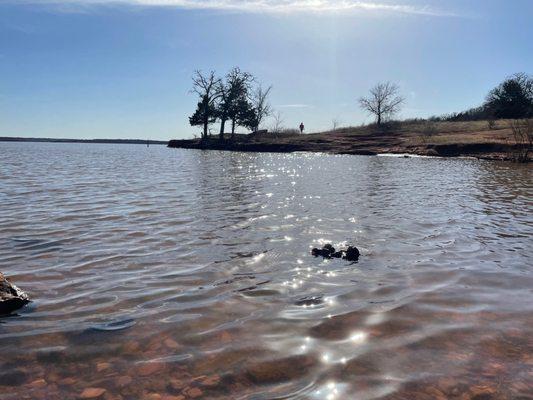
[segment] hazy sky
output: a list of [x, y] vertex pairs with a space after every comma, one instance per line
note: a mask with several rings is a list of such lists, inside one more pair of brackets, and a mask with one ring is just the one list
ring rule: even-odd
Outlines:
[[388, 80], [398, 83], [407, 101], [401, 117], [421, 117], [461, 110], [480, 104], [488, 91], [508, 75], [521, 71], [531, 73], [533, 65], [533, 1], [529, 0], [389, 0], [364, 1], [346, 0], [115, 0], [0, 0], [0, 136], [72, 137], [79, 138], [140, 138], [165, 139], [191, 136], [200, 129], [188, 126], [188, 117], [194, 110], [197, 100], [189, 91], [194, 69], [215, 70], [223, 76], [234, 65], [252, 73], [265, 83], [273, 85], [271, 104], [282, 114], [286, 127], [296, 127], [303, 120], [308, 131], [327, 130], [335, 117], [344, 125], [354, 125], [371, 119], [358, 108], [357, 99], [375, 83]]

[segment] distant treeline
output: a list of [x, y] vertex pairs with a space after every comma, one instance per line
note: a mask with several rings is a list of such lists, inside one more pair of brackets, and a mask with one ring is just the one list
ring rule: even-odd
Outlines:
[[507, 78], [499, 85], [490, 91], [486, 97], [485, 101], [481, 106], [472, 108], [466, 111], [431, 117], [430, 120], [435, 121], [470, 121], [483, 120], [506, 119], [518, 119], [533, 118], [533, 76], [523, 73], [517, 73]]
[[84, 143], [117, 144], [163, 144], [167, 145], [168, 141], [147, 140], [133, 139], [69, 139], [47, 138], [37, 138], [15, 137], [0, 137], [0, 141], [7, 142], [43, 142], [66, 143]]

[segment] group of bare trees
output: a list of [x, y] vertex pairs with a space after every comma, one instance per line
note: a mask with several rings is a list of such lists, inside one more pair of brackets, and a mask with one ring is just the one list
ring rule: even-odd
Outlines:
[[202, 126], [202, 139], [207, 139], [209, 131], [209, 124], [220, 121], [219, 139], [223, 141], [227, 122], [231, 122], [231, 137], [234, 138], [236, 126], [242, 126], [256, 132], [264, 121], [272, 112], [268, 99], [272, 86], [265, 88], [260, 84], [253, 86], [256, 82], [254, 76], [235, 67], [223, 78], [217, 77], [214, 71], [207, 73], [196, 71], [193, 76], [193, 87], [192, 92], [198, 95], [200, 100], [196, 110], [193, 115], [189, 117], [189, 121], [192, 126]]

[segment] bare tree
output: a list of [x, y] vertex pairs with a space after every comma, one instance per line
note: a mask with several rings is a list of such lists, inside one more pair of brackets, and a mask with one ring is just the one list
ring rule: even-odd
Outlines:
[[254, 128], [257, 132], [261, 124], [265, 118], [272, 114], [272, 110], [270, 105], [268, 102], [268, 97], [272, 88], [272, 85], [265, 89], [260, 85], [259, 85], [252, 99], [252, 103], [254, 108], [255, 114]]
[[211, 71], [207, 74], [203, 74], [200, 70], [196, 70], [192, 78], [193, 84], [192, 92], [198, 94], [201, 99], [196, 113], [191, 118], [191, 124], [200, 122], [203, 126], [203, 139], [207, 138], [208, 134], [208, 124], [212, 121], [215, 114], [215, 103], [221, 95], [221, 90], [220, 86], [221, 82], [220, 78], [217, 78], [214, 71]]
[[272, 115], [273, 123], [272, 128], [271, 128], [274, 133], [280, 133], [283, 129], [284, 120], [283, 119], [282, 113], [278, 111], [279, 112], [274, 112]]
[[515, 120], [510, 123], [514, 141], [513, 153], [512, 157], [514, 161], [519, 162], [525, 162], [529, 161], [529, 155], [533, 149], [533, 120], [527, 119], [522, 120]]
[[380, 126], [383, 121], [390, 118], [400, 111], [401, 107], [405, 100], [402, 96], [399, 95], [399, 87], [395, 84], [389, 82], [379, 83], [370, 90], [370, 95], [367, 97], [363, 97], [359, 99], [360, 107], [376, 117], [377, 126]]

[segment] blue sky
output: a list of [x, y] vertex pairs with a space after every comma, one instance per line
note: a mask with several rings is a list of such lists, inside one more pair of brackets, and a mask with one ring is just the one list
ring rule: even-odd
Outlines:
[[0, 136], [96, 138], [143, 138], [162, 139], [190, 137], [200, 129], [188, 126], [188, 117], [194, 110], [197, 100], [189, 91], [194, 69], [215, 70], [221, 75], [234, 66], [250, 72], [267, 85], [273, 85], [271, 104], [282, 116], [286, 127], [294, 128], [303, 121], [308, 132], [329, 129], [335, 117], [345, 126], [368, 122], [372, 119], [359, 109], [357, 101], [375, 83], [388, 80], [398, 83], [407, 101], [401, 117], [421, 117], [461, 110], [480, 104], [488, 91], [508, 75], [521, 71], [531, 73], [533, 64], [533, 0], [448, 0], [380, 0], [363, 2], [352, 0], [116, 0], [0, 0]]

